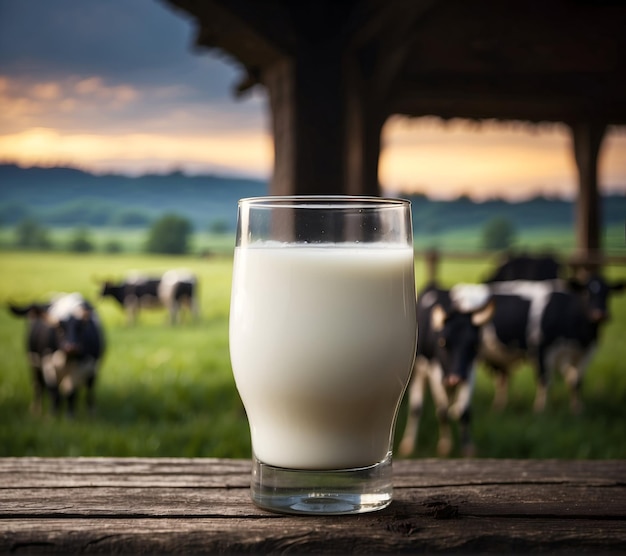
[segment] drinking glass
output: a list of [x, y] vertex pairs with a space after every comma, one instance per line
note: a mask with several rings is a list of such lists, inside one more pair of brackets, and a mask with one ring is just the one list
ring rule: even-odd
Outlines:
[[415, 284], [411, 209], [409, 200], [354, 196], [270, 196], [239, 200], [229, 330], [231, 364], [236, 384], [248, 417], [253, 453], [251, 498], [261, 508], [286, 513], [323, 514], [361, 513], [385, 508], [392, 500], [392, 451], [394, 427], [401, 399], [409, 380], [416, 349]]

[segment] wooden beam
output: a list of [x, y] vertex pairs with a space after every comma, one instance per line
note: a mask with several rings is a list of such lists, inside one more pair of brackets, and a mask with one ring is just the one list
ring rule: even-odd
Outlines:
[[226, 2], [218, 0], [166, 0], [174, 8], [191, 14], [197, 21], [195, 46], [200, 48], [219, 49], [222, 55], [226, 54], [244, 67], [253, 75], [258, 69], [274, 62], [289, 52], [291, 47], [296, 40], [294, 30], [289, 24], [287, 14], [278, 2], [255, 2], [251, 0], [233, 0]]
[[361, 10], [354, 9], [352, 24], [356, 21], [368, 21], [363, 25], [354, 26], [344, 54], [345, 107], [346, 113], [345, 176], [347, 192], [353, 194], [379, 195], [381, 190], [378, 176], [382, 126], [391, 113], [390, 102], [400, 74], [410, 54], [416, 24], [437, 0], [417, 0], [408, 5], [402, 0], [386, 0], [360, 5]]
[[321, 36], [313, 43], [302, 40], [292, 55], [264, 69], [261, 80], [269, 91], [275, 146], [275, 173], [269, 189], [272, 194], [334, 194], [379, 195], [378, 168], [382, 125], [389, 114], [389, 100], [393, 87], [409, 53], [412, 23], [430, 3], [425, 1], [401, 13], [401, 18], [387, 28], [384, 36], [370, 42], [364, 37], [353, 40], [350, 15], [358, 18], [358, 14], [345, 15], [345, 32]]
[[294, 139], [295, 132], [294, 97], [293, 62], [286, 58], [276, 63], [264, 72], [262, 77], [268, 92], [274, 147], [274, 168], [268, 193], [275, 195], [287, 195], [296, 193], [295, 151], [296, 147]]
[[347, 94], [346, 109], [346, 122], [344, 151], [346, 165], [344, 169], [346, 193], [356, 195], [379, 195], [381, 191], [378, 176], [381, 133], [384, 119], [375, 106], [371, 106], [367, 99], [362, 86], [358, 81], [352, 83]]
[[345, 114], [343, 102], [341, 60], [336, 49], [329, 47], [304, 48], [294, 58], [285, 58], [265, 69], [262, 75], [262, 79], [268, 90], [271, 105], [275, 158], [275, 170], [270, 186], [270, 194], [336, 194], [345, 193], [343, 148], [344, 144]]
[[426, 72], [403, 78], [394, 89], [390, 109], [395, 113], [411, 116], [433, 115], [448, 118], [455, 117], [477, 119], [493, 118], [507, 120], [567, 122], [591, 119], [609, 122], [613, 124], [626, 124], [626, 78], [614, 79], [610, 76], [604, 76], [591, 73], [562, 74], [556, 75], [533, 73], [494, 73], [458, 72], [454, 75], [436, 72]]
[[606, 124], [595, 121], [581, 121], [571, 125], [573, 140], [573, 149], [578, 172], [579, 186], [576, 209], [577, 247], [581, 255], [592, 256], [600, 252], [601, 248], [601, 218], [598, 186], [597, 169], [598, 154], [606, 131]]

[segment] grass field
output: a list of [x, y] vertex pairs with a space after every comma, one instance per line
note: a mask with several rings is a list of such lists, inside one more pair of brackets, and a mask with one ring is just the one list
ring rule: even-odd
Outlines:
[[[0, 456], [179, 456], [250, 457], [250, 445], [247, 421], [232, 378], [228, 350], [228, 320], [232, 259], [227, 256], [209, 258], [152, 256], [135, 254], [109, 255], [102, 254], [26, 253], [8, 251], [0, 253], [0, 423]], [[584, 411], [580, 416], [569, 415], [565, 386], [556, 379], [545, 414], [535, 416], [531, 410], [535, 382], [529, 368], [522, 368], [515, 376], [511, 387], [509, 408], [497, 415], [490, 408], [493, 389], [490, 377], [480, 369], [473, 407], [474, 435], [480, 457], [626, 458], [626, 296], [615, 297], [611, 305], [614, 319], [603, 331], [601, 344], [583, 387]], [[7, 301], [23, 302], [45, 298], [58, 291], [80, 291], [95, 303], [105, 326], [108, 349], [97, 384], [96, 413], [89, 415], [80, 403], [76, 419], [32, 415], [29, 409], [32, 393], [24, 346], [25, 323], [7, 313]], [[99, 299], [96, 278], [120, 276], [130, 269], [160, 271], [174, 267], [187, 267], [200, 277], [202, 317], [199, 323], [187, 322], [175, 329], [167, 324], [165, 310], [144, 311], [137, 326], [128, 326], [121, 310], [112, 299]], [[443, 260], [440, 271], [442, 282], [477, 281], [487, 273], [490, 263]], [[435, 455], [436, 429], [432, 406], [428, 400], [419, 438], [419, 456]], [[626, 280], [626, 267], [607, 269], [609, 278]], [[425, 274], [421, 260], [417, 261], [418, 287]], [[403, 405], [398, 424], [402, 428], [407, 408]]]

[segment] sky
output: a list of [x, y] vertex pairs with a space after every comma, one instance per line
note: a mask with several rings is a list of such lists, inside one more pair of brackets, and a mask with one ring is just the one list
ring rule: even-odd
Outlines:
[[[0, 162], [32, 166], [70, 165], [96, 172], [117, 172], [130, 175], [181, 170], [191, 174], [208, 173], [269, 179], [272, 173], [273, 151], [266, 94], [260, 87], [238, 100], [232, 92], [243, 71], [236, 61], [219, 52], [193, 48], [194, 21], [161, 0], [0, 0]], [[538, 194], [572, 198], [576, 192], [576, 172], [568, 127], [558, 124], [487, 123], [478, 124], [456, 119], [446, 123], [436, 118], [410, 119], [394, 116], [383, 127], [379, 177], [386, 193], [421, 192], [435, 198], [451, 198], [464, 194], [480, 200], [495, 197], [519, 200]], [[626, 127], [612, 128], [604, 141], [599, 160], [600, 191], [626, 193]]]

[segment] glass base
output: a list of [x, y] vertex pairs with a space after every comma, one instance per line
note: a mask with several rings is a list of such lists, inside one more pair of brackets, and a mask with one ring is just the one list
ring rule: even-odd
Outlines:
[[391, 452], [382, 462], [368, 467], [336, 470], [295, 470], [276, 467], [265, 464], [253, 457], [251, 495], [253, 502], [261, 508], [280, 513], [330, 515], [355, 514], [376, 511], [386, 507], [392, 502], [392, 477]]

